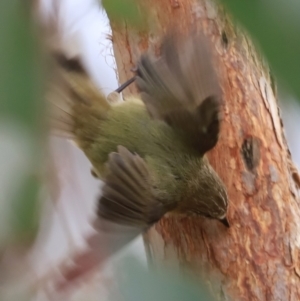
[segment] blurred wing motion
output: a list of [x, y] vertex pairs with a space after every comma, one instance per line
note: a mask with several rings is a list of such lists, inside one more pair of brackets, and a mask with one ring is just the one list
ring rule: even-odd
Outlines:
[[47, 20], [41, 22], [42, 33], [41, 40], [43, 41], [47, 59], [47, 67], [49, 76], [46, 97], [48, 108], [47, 112], [50, 116], [51, 128], [52, 132], [57, 135], [75, 140], [81, 146], [87, 142], [93, 141], [96, 133], [93, 121], [98, 121], [105, 118], [107, 111], [111, 108], [105, 97], [92, 80], [83, 63], [81, 58], [82, 52], [76, 35], [66, 35], [62, 27], [59, 19], [60, 13], [60, 8], [59, 1], [56, 1], [51, 4], [51, 13]]
[[[77, 279], [86, 276], [100, 264], [105, 262], [109, 257], [162, 217], [168, 208], [153, 196], [150, 176], [145, 161], [136, 154], [133, 154], [120, 145], [118, 151], [110, 154], [108, 159], [107, 168], [108, 173], [106, 178], [102, 196], [99, 201], [97, 215], [94, 225], [96, 232], [87, 239], [88, 250], [74, 254], [72, 266], [61, 264], [60, 269], [63, 280], [58, 282], [55, 278], [54, 286], [58, 291], [71, 287]], [[98, 138], [101, 121], [107, 118], [107, 113], [112, 108], [98, 88], [94, 85], [80, 60], [79, 56], [68, 55], [60, 45], [57, 33], [59, 29], [55, 26], [57, 20], [53, 20], [53, 25], [44, 36], [55, 37], [47, 42], [47, 49], [49, 53], [50, 66], [50, 77], [46, 97], [49, 108], [49, 115], [54, 133], [74, 140], [82, 150], [90, 149]]]
[[97, 124], [106, 118], [106, 114], [111, 107], [104, 96], [92, 81], [78, 58], [73, 58], [69, 59], [63, 54], [59, 52], [54, 52], [51, 54], [53, 65], [53, 70], [46, 95], [46, 99], [49, 106], [48, 111], [50, 115], [51, 124], [51, 128], [56, 135], [73, 139], [82, 149], [87, 144], [93, 142], [97, 135]]
[[220, 126], [220, 120], [221, 90], [212, 63], [212, 59], [208, 42], [205, 37], [199, 34], [191, 34], [187, 37], [176, 38], [174, 34], [170, 34], [163, 40], [161, 51], [161, 57], [156, 59], [147, 54], [143, 54], [137, 66], [137, 73], [136, 82], [142, 98], [150, 114], [153, 118], [162, 119], [179, 132], [202, 154], [214, 147], [217, 142]]
[[150, 176], [145, 161], [139, 156], [128, 151], [125, 147], [119, 146], [118, 151], [110, 154], [108, 164], [109, 174], [105, 180], [105, 185], [103, 189], [103, 195], [100, 201], [98, 211], [98, 216], [125, 225], [134, 225], [143, 231], [156, 222], [170, 209], [164, 204], [157, 200], [153, 194], [152, 189]]
[[89, 247], [87, 251], [77, 255], [73, 259], [75, 266], [68, 268], [61, 268], [64, 280], [59, 282], [56, 287], [58, 291], [70, 286], [76, 279], [86, 275], [127, 244], [160, 219], [172, 207], [162, 203], [154, 197], [152, 190], [151, 181], [145, 161], [139, 156], [128, 151], [125, 147], [119, 146], [118, 151], [110, 154], [108, 164], [109, 173], [105, 181], [105, 185], [102, 192], [102, 196], [98, 205], [97, 219], [94, 224], [96, 234], [90, 237], [87, 242]]

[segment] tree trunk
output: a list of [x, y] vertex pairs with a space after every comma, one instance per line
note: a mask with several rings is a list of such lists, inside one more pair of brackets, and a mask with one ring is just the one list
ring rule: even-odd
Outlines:
[[[220, 139], [216, 147], [208, 154], [209, 160], [227, 186], [230, 203], [228, 216], [231, 226], [229, 230], [216, 221], [198, 217], [180, 217], [170, 214], [157, 223], [145, 236], [149, 256], [155, 264], [170, 262], [178, 264], [180, 271], [191, 272], [201, 279], [203, 276], [214, 288], [214, 293], [221, 300], [269, 300], [300, 300], [300, 211], [296, 173], [292, 167], [290, 156], [285, 139], [276, 99], [273, 91], [268, 69], [264, 64], [244, 32], [232, 24], [228, 16], [221, 7], [210, 1], [174, 0], [144, 0], [139, 2], [148, 11], [152, 26], [149, 32], [136, 32], [125, 25], [117, 27], [112, 20], [114, 50], [121, 83], [132, 76], [131, 70], [139, 56], [146, 49], [158, 53], [160, 38], [168, 25], [175, 25], [177, 30], [183, 30], [193, 23], [209, 37], [215, 48], [218, 57], [216, 62], [222, 86], [225, 105]], [[136, 92], [133, 84], [125, 93]]]

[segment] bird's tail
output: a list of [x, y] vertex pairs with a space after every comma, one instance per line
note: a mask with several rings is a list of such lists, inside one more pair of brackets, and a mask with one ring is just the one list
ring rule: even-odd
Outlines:
[[47, 111], [50, 116], [50, 122], [51, 128], [55, 134], [79, 141], [89, 140], [94, 139], [95, 127], [99, 126], [99, 120], [105, 118], [107, 112], [110, 108], [110, 105], [104, 96], [91, 79], [82, 61], [81, 56], [82, 52], [75, 34], [65, 34], [58, 16], [60, 15], [59, 7], [56, 2], [52, 6], [52, 12], [47, 18], [40, 20], [41, 34], [41, 40], [44, 46], [46, 56], [47, 72], [46, 102], [48, 106]]
[[87, 143], [94, 140], [96, 129], [101, 121], [105, 119], [110, 106], [105, 97], [93, 83], [78, 58], [73, 58], [69, 59], [63, 54], [59, 52], [52, 53], [53, 67], [46, 94], [46, 101], [49, 106], [48, 111], [50, 115], [50, 124], [55, 134], [76, 140], [76, 142]]

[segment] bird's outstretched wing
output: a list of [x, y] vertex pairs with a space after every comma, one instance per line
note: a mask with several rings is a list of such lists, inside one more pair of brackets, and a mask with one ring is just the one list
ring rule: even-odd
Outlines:
[[125, 147], [119, 146], [118, 152], [114, 152], [109, 155], [108, 168], [108, 175], [105, 181], [105, 185], [102, 191], [103, 194], [100, 200], [98, 210], [98, 216], [115, 223], [124, 225], [133, 226], [144, 230], [159, 220], [169, 209], [166, 205], [159, 201], [153, 194], [150, 175], [145, 162], [141, 157], [128, 151]]
[[179, 37], [172, 32], [164, 38], [161, 49], [161, 57], [156, 59], [147, 53], [142, 55], [137, 65], [137, 69], [136, 84], [141, 93], [141, 97], [147, 108], [150, 115], [154, 118], [163, 120], [181, 133], [189, 143], [193, 144], [202, 155], [216, 145], [219, 132], [221, 116], [220, 112], [221, 100], [221, 91], [213, 65], [209, 44], [206, 38], [202, 34], [191, 33], [187, 36], [180, 35]]

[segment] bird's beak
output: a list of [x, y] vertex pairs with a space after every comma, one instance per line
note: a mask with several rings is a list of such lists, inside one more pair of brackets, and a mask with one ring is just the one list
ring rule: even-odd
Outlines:
[[230, 227], [230, 225], [228, 221], [227, 217], [222, 218], [224, 219], [220, 219], [220, 222], [228, 228]]

